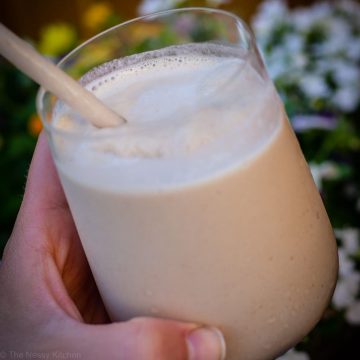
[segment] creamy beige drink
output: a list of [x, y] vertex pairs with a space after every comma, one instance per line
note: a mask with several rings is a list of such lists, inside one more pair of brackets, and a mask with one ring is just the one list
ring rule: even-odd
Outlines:
[[53, 141], [57, 152], [57, 167], [89, 262], [105, 304], [113, 320], [124, 320], [141, 315], [155, 316], [197, 322], [219, 327], [224, 333], [227, 343], [228, 359], [271, 359], [300, 340], [318, 321], [333, 291], [337, 270], [337, 251], [331, 227], [319, 195], [279, 99], [270, 81], [256, 71], [247, 57], [230, 47], [211, 45], [189, 45], [169, 48], [112, 62], [94, 70], [83, 78], [83, 83], [109, 106], [128, 119], [128, 124], [115, 129], [96, 129], [70, 112], [64, 104], [58, 104], [55, 113], [54, 126], [65, 135]]

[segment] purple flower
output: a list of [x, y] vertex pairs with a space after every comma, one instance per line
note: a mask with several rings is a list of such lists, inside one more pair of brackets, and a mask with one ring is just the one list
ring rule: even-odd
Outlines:
[[329, 115], [318, 114], [316, 115], [297, 115], [292, 117], [291, 120], [294, 130], [299, 133], [307, 131], [307, 130], [316, 129], [332, 130], [336, 128], [338, 122], [335, 116]]

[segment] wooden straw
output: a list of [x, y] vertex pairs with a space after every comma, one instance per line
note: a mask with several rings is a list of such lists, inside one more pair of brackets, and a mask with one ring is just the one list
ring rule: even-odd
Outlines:
[[27, 43], [21, 39], [2, 24], [0, 22], [0, 54], [2, 55], [28, 76], [47, 90], [53, 93], [60, 99], [79, 113], [96, 127], [112, 127], [123, 124], [127, 121], [108, 108], [94, 95], [83, 87], [59, 68], [42, 56]]

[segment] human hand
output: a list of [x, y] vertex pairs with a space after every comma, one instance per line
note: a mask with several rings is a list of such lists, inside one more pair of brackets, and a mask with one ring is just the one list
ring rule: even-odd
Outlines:
[[166, 359], [212, 360], [224, 358], [225, 344], [221, 333], [215, 329], [203, 327], [196, 324], [151, 318], [137, 318], [126, 322], [110, 323], [87, 262], [69, 209], [52, 160], [45, 135], [41, 133], [30, 168], [24, 197], [13, 232], [4, 252], [3, 262], [0, 266], [0, 358], [9, 359], [14, 358], [13, 354], [43, 354], [47, 359], [58, 358], [62, 354], [68, 358], [87, 359], [161, 360]]

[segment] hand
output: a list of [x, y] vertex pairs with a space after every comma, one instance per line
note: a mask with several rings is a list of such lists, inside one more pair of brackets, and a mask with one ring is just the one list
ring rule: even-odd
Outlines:
[[48, 356], [47, 358], [58, 358], [56, 354], [69, 354], [67, 358], [86, 359], [123, 359], [127, 360], [196, 359], [212, 360], [224, 358], [224, 341], [219, 331], [193, 324], [150, 318], [137, 318], [126, 322], [110, 323], [88, 265], [50, 154], [45, 135], [41, 133], [34, 155], [30, 169], [24, 197], [13, 232], [5, 250], [3, 261], [0, 266], [0, 358], [13, 359], [15, 353], [22, 353], [24, 357], [26, 352]]

